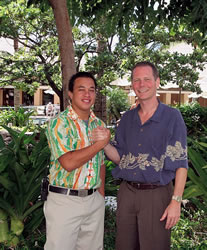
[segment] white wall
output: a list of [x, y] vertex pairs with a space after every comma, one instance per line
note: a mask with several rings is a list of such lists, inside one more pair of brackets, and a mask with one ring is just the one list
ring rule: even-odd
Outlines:
[[0, 51], [6, 51], [12, 54], [14, 53], [13, 40], [10, 39], [0, 38]]

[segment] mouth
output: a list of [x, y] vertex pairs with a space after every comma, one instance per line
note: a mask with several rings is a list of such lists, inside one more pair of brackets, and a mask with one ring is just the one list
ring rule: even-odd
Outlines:
[[138, 93], [142, 93], [140, 94], [147, 92], [148, 90], [149, 89], [146, 88], [138, 90]]
[[87, 104], [91, 103], [90, 102], [90, 100], [86, 99], [82, 99], [82, 103], [83, 102]]

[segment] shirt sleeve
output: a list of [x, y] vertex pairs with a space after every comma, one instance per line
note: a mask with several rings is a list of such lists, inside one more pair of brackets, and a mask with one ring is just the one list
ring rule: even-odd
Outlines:
[[171, 127], [169, 136], [169, 140], [166, 151], [165, 168], [165, 170], [175, 170], [178, 168], [188, 168], [187, 151], [187, 129], [181, 114], [180, 111], [179, 111], [175, 109], [174, 111], [173, 122], [171, 122]]
[[59, 117], [54, 119], [53, 119], [49, 122], [46, 130], [46, 134], [53, 159], [55, 160], [67, 152], [72, 150], [72, 138], [70, 138], [69, 133], [69, 128], [66, 128], [65, 124], [63, 119], [60, 119]]

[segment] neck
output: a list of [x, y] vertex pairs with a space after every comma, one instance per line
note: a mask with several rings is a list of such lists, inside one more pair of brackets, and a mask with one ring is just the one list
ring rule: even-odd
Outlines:
[[88, 120], [90, 115], [90, 112], [80, 112], [78, 113], [77, 113], [80, 119], [84, 120]]
[[143, 113], [154, 113], [155, 109], [156, 110], [159, 103], [157, 99], [157, 98], [152, 101], [152, 99], [150, 102], [146, 101], [142, 101], [140, 102], [141, 110]]

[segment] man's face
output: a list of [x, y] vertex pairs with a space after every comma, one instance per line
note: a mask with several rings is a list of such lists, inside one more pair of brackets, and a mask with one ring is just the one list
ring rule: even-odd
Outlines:
[[93, 80], [93, 79], [86, 77], [80, 77], [75, 80], [74, 85], [73, 92], [68, 91], [70, 97], [72, 101], [72, 106], [78, 115], [80, 115], [84, 112], [85, 113], [89, 113], [90, 111], [91, 106], [95, 103], [96, 92], [95, 88], [95, 84]]
[[135, 68], [133, 72], [132, 86], [136, 94], [136, 95], [140, 101], [143, 100], [150, 100], [154, 98], [156, 98], [156, 91], [157, 87], [159, 87], [160, 80], [159, 77], [155, 80], [152, 69], [150, 66], [140, 66], [136, 68]]

